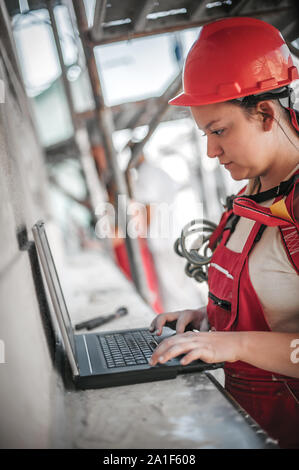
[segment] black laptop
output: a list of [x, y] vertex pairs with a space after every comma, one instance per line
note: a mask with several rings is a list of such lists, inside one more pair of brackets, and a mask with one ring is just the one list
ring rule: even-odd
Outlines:
[[[66, 353], [71, 369], [76, 388], [85, 389], [99, 388], [170, 379], [174, 378], [179, 374], [223, 367], [223, 363], [208, 364], [200, 360], [195, 361], [183, 367], [180, 363], [180, 358], [173, 359], [164, 364], [152, 366], [148, 362], [155, 348], [164, 339], [165, 335], [159, 337], [150, 333], [148, 327], [134, 329], [82, 334], [75, 334], [70, 319], [45, 230], [44, 222], [38, 221], [32, 229], [39, 257], [57, 320]], [[167, 329], [169, 333], [174, 334], [173, 330]]]

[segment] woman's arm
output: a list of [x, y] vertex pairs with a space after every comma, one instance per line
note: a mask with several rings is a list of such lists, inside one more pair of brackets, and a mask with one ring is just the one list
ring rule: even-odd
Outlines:
[[299, 378], [299, 333], [260, 332], [241, 332], [243, 335], [243, 344], [241, 350], [240, 360], [247, 362], [259, 368], [263, 369], [287, 376]]
[[299, 333], [254, 332], [219, 332], [189, 332], [176, 335], [161, 342], [152, 355], [152, 359], [151, 364], [154, 365], [158, 362], [163, 363], [174, 357], [184, 354], [181, 363], [185, 365], [196, 359], [201, 359], [206, 362], [210, 363], [219, 362], [234, 362], [240, 360], [262, 369], [275, 373], [289, 376], [299, 378]]

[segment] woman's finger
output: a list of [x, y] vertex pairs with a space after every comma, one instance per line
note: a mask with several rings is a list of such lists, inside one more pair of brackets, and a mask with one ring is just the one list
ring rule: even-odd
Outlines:
[[193, 317], [191, 312], [186, 313], [186, 314], [179, 317], [178, 318], [176, 326], [176, 330], [177, 334], [179, 334], [184, 333], [186, 326], [190, 323], [191, 323]]
[[167, 349], [175, 345], [185, 341], [184, 339], [184, 335], [182, 334], [178, 335], [175, 335], [164, 339], [157, 347], [154, 352], [155, 355], [164, 353]]
[[155, 355], [162, 354], [168, 349], [178, 344], [187, 343], [185, 344], [190, 344], [190, 337], [194, 336], [196, 340], [196, 333], [192, 332], [185, 332], [187, 333], [177, 334], [168, 338], [164, 339], [154, 351]]
[[169, 313], [161, 314], [157, 315], [151, 324], [150, 329], [149, 327], [150, 332], [154, 332], [159, 337], [162, 333], [163, 327], [167, 321], [171, 321], [176, 320], [178, 316], [178, 312], [172, 312], [174, 313]]
[[204, 346], [199, 346], [201, 347], [196, 347], [189, 352], [183, 357], [181, 361], [180, 361], [182, 365], [187, 365], [194, 361], [199, 359], [205, 362], [209, 363], [213, 363], [214, 361], [214, 354], [210, 347]]
[[189, 343], [185, 343], [177, 344], [166, 350], [163, 354], [164, 355], [159, 355], [158, 362], [162, 364], [174, 358], [183, 354], [185, 354], [194, 348], [196, 348], [196, 344], [188, 342]]
[[154, 366], [157, 362], [164, 363], [175, 357], [180, 356], [178, 355], [184, 354], [197, 346], [195, 342], [189, 341], [183, 341], [172, 344], [165, 345], [164, 344], [162, 348], [162, 342], [154, 352], [151, 358], [150, 364]]
[[151, 323], [149, 327], [149, 331], [152, 332], [155, 330], [156, 320], [156, 316]]

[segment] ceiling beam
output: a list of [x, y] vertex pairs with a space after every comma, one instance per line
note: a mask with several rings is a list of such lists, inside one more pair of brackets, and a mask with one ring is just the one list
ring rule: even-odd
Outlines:
[[299, 60], [299, 49], [289, 42], [287, 42], [287, 44], [292, 54], [294, 54]]
[[[160, 26], [147, 31], [136, 32], [133, 30], [127, 31], [121, 34], [109, 35], [104, 36], [100, 39], [95, 38], [92, 34], [92, 30], [89, 30], [88, 38], [92, 42], [93, 46], [103, 45], [115, 42], [124, 41], [153, 35], [162, 34], [169, 32], [173, 32], [202, 26], [208, 22], [231, 17], [233, 15], [227, 14], [222, 14], [217, 16], [204, 18], [194, 21], [190, 20], [183, 21], [178, 24]], [[293, 6], [284, 6], [286, 7], [274, 8], [270, 8], [263, 10], [246, 12], [246, 17], [262, 18], [266, 17], [269, 22], [269, 18], [282, 13], [297, 14], [297, 8]]]
[[250, 1], [246, 0], [239, 0], [238, 3], [237, 3], [231, 7], [230, 12], [229, 12], [231, 16], [239, 15], [241, 11], [246, 4], [250, 3]]
[[100, 40], [103, 35], [103, 25], [105, 17], [106, 10], [107, 0], [96, 0], [96, 2], [94, 14], [94, 20], [92, 28], [92, 36], [96, 36]]
[[155, 2], [154, 0], [145, 0], [145, 1], [141, 7], [136, 14], [135, 18], [134, 19], [134, 31], [139, 32], [143, 31], [145, 28], [147, 21], [147, 15], [152, 12]]
[[193, 21], [200, 20], [205, 16], [204, 13], [206, 13], [207, 10], [206, 5], [208, 2], [207, 0], [202, 0], [199, 4], [195, 4], [191, 5], [190, 10], [190, 14], [189, 16]]

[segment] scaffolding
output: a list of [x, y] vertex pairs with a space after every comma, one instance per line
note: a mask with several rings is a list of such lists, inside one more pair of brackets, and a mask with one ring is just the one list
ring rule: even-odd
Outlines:
[[[178, 73], [161, 97], [121, 106], [107, 107], [104, 100], [101, 80], [94, 52], [96, 46], [199, 27], [213, 20], [234, 16], [250, 16], [262, 19], [276, 26], [288, 41], [293, 55], [299, 56], [296, 41], [299, 35], [298, 1], [284, 0], [279, 2], [232, 0], [225, 0], [220, 2], [189, 0], [166, 0], [162, 2], [150, 0], [128, 0], [124, 1], [96, 0], [92, 20], [88, 22], [85, 6], [83, 0], [67, 0], [63, 1], [53, 0], [28, 0], [26, 3], [29, 10], [44, 8], [48, 10], [60, 65], [64, 90], [75, 135], [74, 142], [80, 156], [80, 161], [85, 179], [87, 194], [87, 201], [80, 201], [94, 213], [96, 204], [96, 180], [101, 180], [119, 216], [118, 223], [124, 235], [133, 281], [137, 290], [145, 301], [149, 302], [149, 295], [137, 240], [128, 236], [126, 215], [128, 203], [133, 194], [129, 184], [129, 172], [135, 165], [146, 144], [159, 124], [164, 119], [175, 119], [184, 116], [184, 110], [169, 110], [168, 100], [181, 89], [181, 72]], [[94, 102], [94, 110], [81, 113], [76, 112], [71, 89], [64, 60], [54, 12], [55, 7], [62, 4], [66, 5], [86, 63]], [[144, 138], [137, 142], [129, 141], [125, 147], [130, 150], [130, 159], [125, 171], [120, 171], [118, 155], [113, 142], [112, 136], [115, 129], [128, 127], [132, 129], [145, 122], [148, 126], [148, 131]], [[94, 131], [102, 145], [106, 166], [105, 172], [98, 172], [92, 156], [90, 137], [87, 123], [91, 118], [94, 123]], [[21, 10], [21, 1], [6, 1], [8, 11], [11, 16], [25, 12]], [[223, 199], [225, 191], [220, 174], [216, 172], [218, 197]], [[202, 179], [201, 170], [198, 167], [198, 176]], [[205, 195], [201, 194], [205, 206]]]

